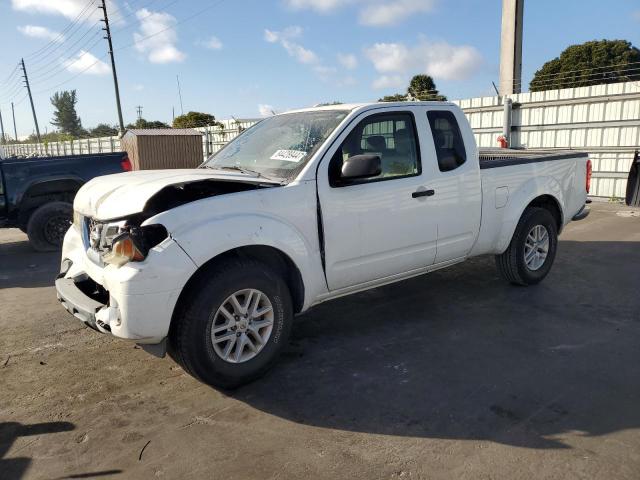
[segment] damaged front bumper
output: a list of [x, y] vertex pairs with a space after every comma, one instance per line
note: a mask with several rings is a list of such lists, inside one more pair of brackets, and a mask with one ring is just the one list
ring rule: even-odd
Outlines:
[[77, 229], [72, 227], [65, 237], [60, 274], [55, 282], [58, 300], [67, 311], [86, 325], [99, 332], [134, 341], [155, 355], [163, 356], [166, 350], [165, 345], [173, 311], [183, 287], [195, 271], [195, 265], [173, 239], [169, 238], [151, 250], [145, 261], [119, 266], [97, 264], [87, 252]]

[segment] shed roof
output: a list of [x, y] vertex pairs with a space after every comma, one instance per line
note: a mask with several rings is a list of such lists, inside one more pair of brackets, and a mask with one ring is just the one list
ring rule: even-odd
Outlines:
[[201, 136], [203, 134], [193, 129], [160, 128], [156, 128], [154, 129], [128, 129], [125, 134], [129, 134], [130, 133], [137, 136]]

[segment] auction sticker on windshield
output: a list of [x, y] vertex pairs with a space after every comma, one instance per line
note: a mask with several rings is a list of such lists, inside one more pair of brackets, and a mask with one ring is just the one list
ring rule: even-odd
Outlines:
[[270, 158], [271, 160], [275, 160], [291, 162], [298, 162], [302, 160], [307, 153], [303, 151], [293, 150], [280, 149], [275, 152]]

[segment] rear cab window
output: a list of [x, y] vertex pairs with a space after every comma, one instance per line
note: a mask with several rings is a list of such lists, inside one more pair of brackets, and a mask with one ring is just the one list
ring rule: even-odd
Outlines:
[[463, 138], [457, 121], [454, 114], [451, 111], [437, 110], [427, 112], [427, 116], [434, 142], [437, 158], [439, 168], [441, 172], [446, 172], [454, 170], [463, 165], [466, 161], [466, 151]]

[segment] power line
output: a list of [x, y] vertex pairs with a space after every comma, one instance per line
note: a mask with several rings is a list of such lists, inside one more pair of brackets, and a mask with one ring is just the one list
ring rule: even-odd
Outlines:
[[575, 70], [563, 71], [547, 74], [541, 74], [537, 76], [541, 77], [545, 77], [561, 75], [580, 72], [597, 70], [604, 69], [612, 69], [618, 67], [632, 65], [640, 65], [640, 61], [635, 62], [628, 62], [617, 64], [600, 66], [598, 67], [594, 67]]
[[[71, 57], [67, 60], [63, 61], [61, 65], [57, 65], [45, 72], [39, 74], [34, 77], [37, 81], [31, 83], [36, 84], [40, 84], [49, 79], [58, 75], [63, 72], [67, 71], [70, 66], [80, 61], [81, 57], [77, 57], [74, 61], [74, 56], [79, 54], [83, 50], [87, 53], [91, 53], [91, 50], [99, 44], [102, 40], [102, 38], [98, 38], [93, 44], [86, 49], [82, 48], [82, 49], [78, 51]], [[46, 80], [39, 80], [44, 79]]]
[[190, 15], [165, 28], [144, 37], [140, 38], [133, 42], [120, 47], [116, 49], [117, 51], [132, 47], [141, 42], [150, 38], [154, 37], [158, 35], [174, 28], [178, 25], [182, 24], [200, 15], [206, 11], [221, 4], [225, 0], [218, 0], [217, 2], [213, 2], [205, 8], [201, 9]]
[[[99, 22], [98, 20], [97, 22], [71, 45], [64, 48], [67, 52], [71, 51], [90, 33], [94, 27], [98, 26]], [[60, 59], [55, 55], [54, 58], [48, 62], [39, 66], [33, 70], [34, 74], [40, 72], [46, 69], [50, 66], [54, 64], [59, 64]], [[93, 35], [88, 38], [86, 42], [83, 43], [79, 50], [81, 50], [97, 36], [100, 34], [100, 30], [93, 30]]]
[[76, 78], [80, 75], [84, 73], [94, 66], [107, 56], [109, 54], [104, 54], [103, 56], [99, 57], [96, 61], [89, 65], [84, 69], [78, 72], [74, 75], [66, 80], [57, 84], [52, 87], [47, 88], [34, 92], [37, 94], [46, 93], [58, 88]]
[[18, 71], [19, 65], [17, 62], [14, 68], [11, 72], [6, 78], [6, 79], [1, 82], [0, 83], [1, 84], [8, 84], [13, 76]]
[[82, 20], [84, 20], [83, 16], [95, 2], [97, 0], [92, 0], [85, 5], [85, 6], [73, 20], [55, 37], [41, 48], [24, 57], [30, 59], [33, 57], [41, 55], [44, 51], [50, 47], [50, 46], [58, 44], [65, 38], [65, 34], [70, 31], [71, 28], [76, 25]]
[[[529, 83], [533, 83], [535, 80], [535, 85], [539, 86], [552, 85], [558, 83], [560, 84], [564, 82], [567, 83], [589, 81], [609, 80], [613, 78], [619, 78], [628, 77], [629, 75], [636, 76], [640, 76], [640, 66], [626, 69], [603, 71], [584, 75], [551, 78], [538, 80], [534, 77]], [[519, 84], [521, 85], [525, 82], [521, 82]]]

